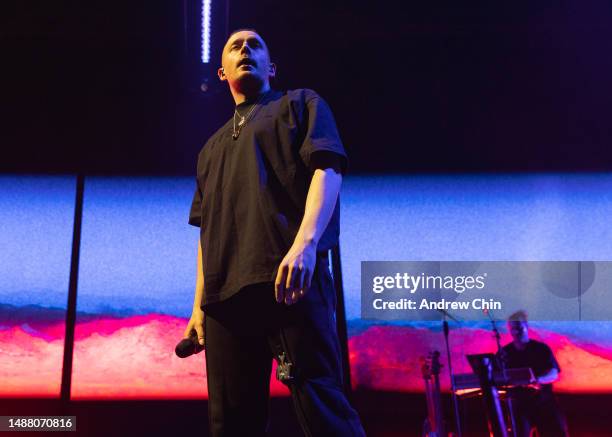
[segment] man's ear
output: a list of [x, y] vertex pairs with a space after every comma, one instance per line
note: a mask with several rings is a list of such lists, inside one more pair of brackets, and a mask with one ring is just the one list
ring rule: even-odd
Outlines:
[[220, 67], [217, 72], [218, 76], [221, 81], [225, 81], [227, 80], [224, 69], [223, 67]]
[[269, 66], [269, 77], [271, 78], [275, 77], [276, 73], [276, 66], [274, 63], [270, 63]]

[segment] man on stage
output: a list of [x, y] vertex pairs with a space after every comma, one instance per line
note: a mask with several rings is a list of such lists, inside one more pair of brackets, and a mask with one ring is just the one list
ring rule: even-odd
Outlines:
[[564, 417], [559, 408], [553, 393], [552, 383], [558, 379], [560, 368], [550, 347], [543, 343], [529, 338], [528, 329], [527, 314], [523, 311], [518, 311], [510, 316], [508, 320], [508, 329], [512, 335], [513, 341], [502, 348], [501, 356], [505, 363], [505, 368], [531, 368], [536, 378], [537, 389], [526, 387], [513, 388], [510, 392], [517, 431], [514, 436], [521, 437], [529, 437], [531, 428], [535, 426], [542, 437], [552, 436], [557, 437], [569, 436]]
[[270, 79], [277, 73], [264, 40], [254, 30], [241, 30], [231, 34], [223, 49], [219, 79], [227, 82], [236, 105], [233, 117], [210, 138], [198, 156], [197, 183], [188, 223], [200, 226], [196, 289], [192, 315], [185, 332], [185, 338], [195, 329], [200, 344], [205, 344], [209, 401], [209, 420], [212, 436], [262, 436], [266, 434], [269, 402], [269, 381], [273, 358], [278, 362], [277, 378], [289, 387], [298, 419], [306, 436], [364, 436], [358, 415], [348, 402], [342, 389], [341, 351], [335, 324], [335, 293], [328, 265], [327, 251], [338, 243], [339, 227], [338, 195], [347, 160], [329, 107], [313, 90], [301, 89], [282, 92], [270, 89]]

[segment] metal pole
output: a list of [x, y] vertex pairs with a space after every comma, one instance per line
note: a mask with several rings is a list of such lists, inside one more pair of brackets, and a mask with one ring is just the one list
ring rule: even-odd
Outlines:
[[76, 178], [76, 196], [73, 227], [73, 235], [71, 259], [69, 283], [67, 308], [66, 313], [65, 336], [63, 362], [60, 399], [64, 405], [70, 401], [74, 340], [76, 317], [77, 291], [80, 249], [84, 186], [84, 175], [78, 174]]
[[455, 419], [455, 425], [457, 437], [462, 437], [461, 425], [460, 421], [458, 401], [456, 393], [456, 388], [452, 368], [451, 355], [449, 343], [449, 326], [445, 316], [443, 323], [443, 328], [445, 339], [446, 348], [451, 387], [452, 396]]
[[337, 298], [336, 315], [336, 325], [342, 353], [343, 380], [345, 393], [349, 396], [352, 390], [351, 385], [350, 366], [348, 346], [348, 336], [344, 296], [340, 254], [340, 249], [338, 245], [331, 249], [331, 261], [334, 286]]

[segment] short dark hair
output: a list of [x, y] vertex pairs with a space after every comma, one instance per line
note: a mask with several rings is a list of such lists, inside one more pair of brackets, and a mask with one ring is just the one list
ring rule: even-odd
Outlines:
[[523, 310], [519, 310], [510, 315], [508, 319], [508, 322], [526, 322], [528, 321], [528, 317], [527, 312]]

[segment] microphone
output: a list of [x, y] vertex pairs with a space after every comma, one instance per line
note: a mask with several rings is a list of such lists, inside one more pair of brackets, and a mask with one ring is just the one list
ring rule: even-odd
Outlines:
[[195, 354], [197, 354], [204, 350], [205, 346], [199, 344], [197, 336], [197, 332], [195, 330], [191, 330], [189, 337], [183, 339], [176, 345], [175, 350], [175, 354], [180, 358], [185, 358]]

